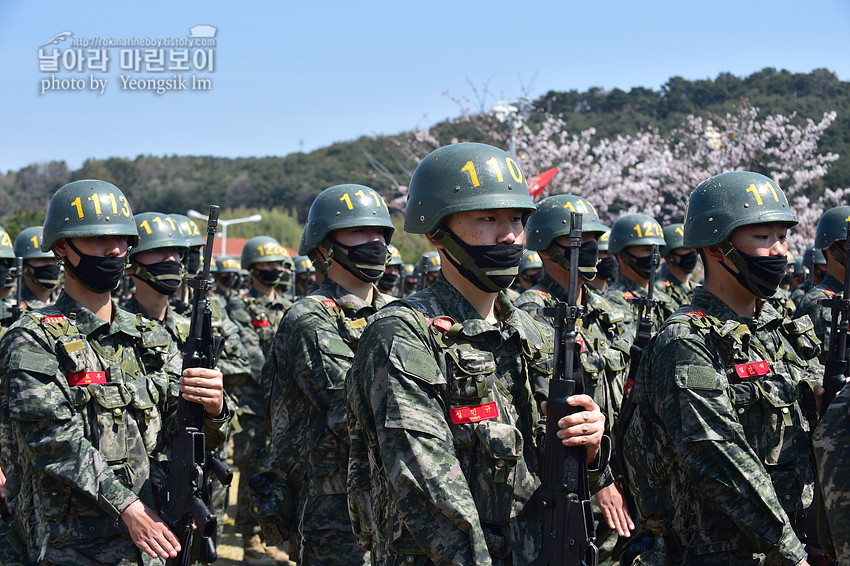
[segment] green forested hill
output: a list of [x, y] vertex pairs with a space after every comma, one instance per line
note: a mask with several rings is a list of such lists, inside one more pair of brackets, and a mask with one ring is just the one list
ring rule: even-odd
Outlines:
[[[232, 159], [202, 156], [139, 156], [132, 160], [120, 158], [87, 161], [80, 170], [69, 170], [64, 161], [36, 164], [0, 175], [0, 222], [13, 234], [15, 226], [40, 223], [47, 201], [56, 189], [70, 180], [93, 177], [114, 182], [130, 197], [135, 211], [185, 212], [189, 207], [202, 210], [213, 201], [226, 209], [241, 207], [268, 209], [278, 207], [291, 211], [301, 223], [316, 193], [331, 185], [346, 182], [369, 184], [387, 196], [393, 193], [389, 176], [376, 173], [371, 163], [380, 162], [400, 184], [406, 184], [413, 165], [401, 152], [397, 141], [405, 137], [404, 133], [397, 136], [367, 137], [339, 143], [307, 153], [296, 153], [285, 156]], [[820, 120], [825, 111], [836, 110], [839, 116], [821, 140], [821, 150], [841, 155], [824, 180], [827, 187], [850, 187], [850, 83], [841, 81], [829, 70], [819, 69], [803, 75], [768, 68], [743, 78], [724, 73], [713, 80], [690, 81], [674, 76], [658, 91], [637, 87], [627, 91], [592, 88], [587, 91], [548, 92], [533, 103], [532, 125], [546, 113], [561, 114], [573, 134], [590, 127], [597, 129], [597, 137], [611, 137], [654, 125], [663, 132], [680, 125], [688, 114], [725, 114], [745, 100], [761, 109], [761, 114], [797, 114], [797, 120]], [[475, 128], [454, 121], [432, 127], [441, 142], [448, 143], [452, 138], [475, 139]]]

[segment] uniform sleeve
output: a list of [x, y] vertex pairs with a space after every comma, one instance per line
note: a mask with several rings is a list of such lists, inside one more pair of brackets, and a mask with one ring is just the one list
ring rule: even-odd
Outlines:
[[700, 497], [733, 520], [739, 529], [751, 537], [767, 556], [767, 564], [798, 564], [805, 556], [803, 545], [795, 534], [775, 492], [771, 479], [759, 458], [748, 444], [742, 428], [735, 417], [733, 406], [728, 396], [726, 379], [712, 362], [712, 353], [699, 341], [683, 338], [670, 341], [652, 354], [656, 392], [654, 406], [672, 440], [675, 451], [692, 485], [699, 486]]
[[19, 326], [9, 331], [2, 343], [3, 354], [0, 371], [4, 377], [4, 395], [8, 403], [8, 413], [18, 450], [32, 466], [88, 495], [107, 513], [116, 519], [138, 496], [117, 477], [101, 454], [89, 441], [82, 420], [74, 406], [66, 378], [61, 372], [56, 355], [34, 335]]
[[[437, 565], [490, 565], [490, 559], [470, 489], [455, 454], [451, 433], [445, 419], [445, 409], [441, 395], [446, 382], [430, 350], [426, 336], [415, 331], [413, 326], [396, 317], [378, 318], [368, 326], [361, 339], [348, 386], [349, 411], [366, 438], [377, 459], [375, 466], [383, 466], [383, 486], [398, 517], [419, 548]], [[380, 531], [391, 537], [388, 523]], [[381, 517], [389, 523], [393, 518]]]
[[846, 448], [850, 442], [850, 387], [845, 386], [839, 395], [835, 397], [815, 431], [813, 441], [822, 498], [822, 503], [826, 521], [820, 527], [819, 536], [821, 543], [831, 556], [843, 564], [850, 564], [850, 456]]

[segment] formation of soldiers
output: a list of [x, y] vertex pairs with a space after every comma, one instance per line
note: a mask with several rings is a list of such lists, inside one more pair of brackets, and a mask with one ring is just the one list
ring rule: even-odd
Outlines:
[[[26, 228], [13, 241], [0, 228], [0, 276], [4, 283], [0, 348], [0, 467], [5, 475], [0, 564], [155, 564], [176, 556], [180, 544], [159, 514], [170, 460], [175, 401], [179, 395], [204, 407], [207, 445], [239, 470], [236, 508], [227, 510], [227, 487], [214, 482], [212, 509], [232, 516], [243, 539], [245, 564], [520, 565], [536, 563], [543, 539], [541, 488], [545, 423], [554, 343], [562, 338], [555, 322], [541, 311], [577, 297], [576, 367], [585, 391], [567, 400], [575, 411], [557, 422], [561, 442], [586, 452], [599, 564], [850, 564], [849, 387], [844, 387], [822, 412], [824, 363], [839, 322], [826, 303], [844, 295], [849, 205], [827, 210], [801, 263], [788, 263], [786, 232], [798, 222], [779, 185], [758, 173], [726, 172], [696, 186], [680, 223], [664, 227], [646, 214], [625, 214], [606, 227], [591, 200], [567, 193], [532, 203], [523, 173], [508, 153], [484, 144], [456, 144], [436, 150], [419, 164], [410, 183], [404, 230], [425, 236], [434, 249], [408, 264], [391, 242], [395, 228], [384, 200], [370, 187], [351, 184], [332, 186], [316, 196], [294, 256], [268, 235], [248, 239], [239, 257], [213, 258], [212, 327], [225, 345], [216, 369], [181, 369], [192, 313], [189, 280], [202, 271], [204, 232], [185, 215], [133, 212], [119, 188], [101, 181], [78, 181], [61, 188], [51, 200], [43, 227]], [[581, 213], [581, 243], [571, 258], [570, 217]], [[652, 332], [642, 344], [641, 304]], [[570, 294], [571, 271], [580, 282]]]

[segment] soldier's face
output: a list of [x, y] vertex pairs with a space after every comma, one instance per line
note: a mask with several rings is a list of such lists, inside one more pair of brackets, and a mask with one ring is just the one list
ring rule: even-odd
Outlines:
[[449, 216], [446, 223], [448, 228], [466, 244], [471, 245], [522, 244], [525, 240], [525, 234], [522, 222], [522, 211], [518, 209], [488, 209], [490, 210], [471, 211], [456, 213]]
[[788, 246], [787, 241], [788, 226], [782, 223], [770, 223], [744, 226], [735, 230], [730, 238], [732, 245], [740, 251], [750, 255], [766, 257], [771, 256], [786, 256]]
[[337, 230], [333, 232], [332, 237], [337, 241], [347, 246], [351, 246], [368, 243], [374, 241], [379, 241], [386, 244], [383, 227], [354, 227]]
[[[129, 247], [127, 236], [120, 236], [81, 237], [77, 238], [73, 238], [73, 244], [81, 253], [92, 256], [99, 257], [117, 257], [126, 256]], [[68, 258], [74, 266], [79, 264], [79, 256], [66, 244], [65, 240], [62, 240], [55, 245], [56, 250], [63, 258]]]

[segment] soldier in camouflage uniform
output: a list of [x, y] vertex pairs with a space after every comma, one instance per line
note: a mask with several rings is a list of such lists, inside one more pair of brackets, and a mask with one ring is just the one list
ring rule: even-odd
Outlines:
[[387, 207], [378, 193], [364, 185], [337, 185], [321, 192], [311, 206], [299, 248], [299, 254], [309, 255], [317, 269], [326, 273], [319, 288], [296, 303], [286, 314], [278, 330], [269, 367], [274, 371], [271, 414], [273, 452], [277, 468], [288, 476], [299, 475], [304, 478], [299, 529], [301, 566], [365, 563], [369, 555], [356, 544], [347, 510], [346, 485], [349, 445], [343, 393], [343, 383], [368, 316], [394, 298], [380, 293], [375, 284], [382, 276], [389, 257], [387, 246], [394, 230]]
[[526, 250], [520, 263], [517, 276], [511, 287], [505, 289], [504, 293], [510, 302], [515, 303], [523, 292], [538, 284], [543, 274], [543, 265], [540, 256], [536, 251]]
[[[533, 286], [514, 302], [515, 306], [529, 313], [545, 330], [550, 341], [554, 338], [554, 319], [538, 315], [538, 307], [554, 306], [559, 301], [567, 302], [570, 270], [569, 246], [570, 240], [570, 212], [581, 212], [583, 237], [579, 257], [580, 286], [577, 302], [586, 309], [577, 327], [577, 339], [581, 345], [580, 359], [586, 392], [599, 406], [606, 418], [606, 435], [612, 437], [621, 402], [628, 366], [629, 343], [623, 332], [623, 313], [600, 295], [592, 292], [587, 282], [596, 276], [598, 239], [608, 228], [601, 224], [593, 204], [580, 197], [572, 195], [557, 195], [545, 199], [538, 203], [536, 212], [529, 217], [526, 227], [528, 249], [539, 253], [544, 271], [537, 285]], [[611, 553], [619, 535], [627, 537], [635, 527], [622, 495], [623, 487], [613, 484], [604, 488], [596, 495], [597, 545], [600, 549], [599, 564], [612, 564]]]
[[628, 477], [643, 522], [656, 536], [655, 550], [638, 558], [638, 564], [661, 564], [666, 552], [666, 564], [711, 565], [767, 564], [795, 566], [806, 563], [806, 551], [797, 532], [803, 532], [805, 512], [813, 499], [813, 473], [809, 445], [810, 424], [816, 418], [812, 390], [820, 380], [823, 369], [816, 357], [820, 345], [808, 319], [785, 320], [764, 299], [773, 296], [785, 272], [788, 228], [798, 223], [782, 190], [763, 174], [731, 171], [702, 182], [690, 196], [684, 228], [684, 246], [698, 249], [706, 271], [704, 286], [696, 289], [691, 305], [678, 309], [655, 334], [641, 361], [638, 375], [621, 412]]
[[822, 251], [826, 259], [826, 274], [820, 284], [811, 289], [804, 297], [796, 314], [797, 317], [809, 316], [814, 325], [816, 334], [824, 345], [821, 354], [821, 362], [825, 362], [825, 356], [828, 349], [828, 337], [832, 321], [832, 312], [830, 308], [820, 304], [819, 300], [842, 294], [847, 260], [845, 250], [845, 242], [847, 222], [850, 217], [850, 206], [839, 206], [826, 211], [822, 216], [816, 227], [815, 248]]
[[124, 274], [128, 244], [135, 244], [138, 237], [129, 204], [118, 188], [106, 182], [86, 180], [64, 185], [51, 199], [45, 220], [43, 250], [53, 250], [66, 265], [66, 286], [54, 305], [28, 313], [0, 340], [0, 416], [2, 420], [2, 464], [15, 495], [9, 502], [19, 540], [24, 543], [29, 560], [47, 565], [131, 565], [160, 563], [155, 558], [175, 557], [180, 545], [175, 536], [157, 514], [156, 494], [165, 480], [161, 464], [167, 440], [166, 429], [179, 395], [203, 405], [207, 415], [205, 428], [209, 447], [222, 442], [229, 414], [224, 402], [221, 374], [217, 370], [195, 368], [170, 376], [163, 353], [168, 346], [168, 335], [146, 319], [119, 310], [109, 295]]
[[216, 284], [214, 295], [219, 298], [219, 305], [226, 305], [232, 300], [239, 296], [239, 290], [241, 283], [241, 266], [239, 260], [233, 257], [227, 256], [222, 256], [218, 258], [216, 263], [218, 268], [214, 277]]
[[23, 259], [23, 286], [21, 296], [27, 310], [34, 310], [52, 304], [59, 289], [61, 278], [61, 273], [58, 261], [53, 254], [41, 251], [42, 234], [43, 228], [40, 226], [26, 228], [19, 233], [14, 242], [15, 255]]
[[607, 290], [609, 284], [617, 279], [618, 271], [618, 265], [615, 257], [609, 252], [610, 229], [607, 229], [600, 237], [598, 241], [598, 253], [599, 259], [597, 265], [597, 276], [589, 282], [592, 291], [602, 294]]
[[405, 297], [413, 294], [418, 291], [418, 276], [417, 267], [412, 264], [403, 264], [401, 273], [402, 277], [402, 282], [399, 293], [399, 297]]
[[[351, 442], [348, 488], [351, 517], [360, 545], [371, 550], [374, 565], [529, 565], [539, 551], [541, 539], [539, 434], [535, 433], [541, 403], [548, 395], [547, 377], [551, 372], [550, 349], [542, 329], [523, 311], [517, 309], [500, 293], [514, 279], [521, 258], [524, 218], [535, 209], [519, 167], [506, 152], [484, 144], [461, 143], [438, 149], [420, 163], [411, 179], [404, 230], [426, 234], [443, 258], [442, 270], [430, 288], [387, 306], [369, 320], [345, 386]], [[585, 409], [560, 421], [560, 436], [567, 445], [586, 445], [593, 486], [608, 461], [600, 449], [605, 419], [589, 395], [577, 395], [570, 402]], [[583, 422], [585, 435], [574, 425]]]
[[402, 257], [398, 249], [391, 244], [387, 246], [390, 254], [390, 259], [387, 265], [385, 273], [377, 283], [378, 288], [384, 294], [396, 296], [398, 294], [398, 290], [400, 286], [401, 273], [401, 269], [404, 264]]
[[697, 265], [698, 255], [695, 250], [682, 246], [684, 232], [682, 223], [668, 225], [664, 230], [665, 245], [660, 248], [661, 257], [665, 260], [658, 273], [658, 285], [671, 300], [676, 308], [690, 303], [693, 290], [689, 277]]
[[[12, 241], [7, 232], [0, 226], [0, 288], [4, 287], [6, 282], [13, 278], [10, 274], [14, 267], [15, 254]], [[0, 329], [0, 335], [1, 337], [13, 322], [12, 315], [11, 304], [6, 297], [0, 297]]]
[[850, 453], [847, 448], [850, 444], [850, 386], [845, 386], [841, 392], [834, 398], [814, 431], [813, 441], [823, 508], [819, 530], [820, 541], [827, 554], [843, 566], [850, 564]]
[[441, 269], [441, 255], [436, 251], [432, 250], [424, 253], [416, 265], [419, 276], [419, 289], [427, 288], [434, 282]]
[[793, 290], [790, 297], [795, 306], [795, 313], [797, 312], [806, 293], [815, 286], [820, 285], [822, 281], [826, 276], [826, 259], [822, 250], [818, 249], [812, 245], [807, 247], [804, 252], [802, 261], [806, 272], [806, 280], [799, 286]]
[[[664, 246], [665, 242], [662, 229], [658, 222], [645, 214], [628, 214], [616, 220], [612, 227], [609, 243], [609, 252], [616, 255], [619, 266], [619, 278], [609, 286], [603, 296], [625, 313], [626, 329], [632, 341], [635, 337], [637, 312], [630, 303], [630, 299], [647, 296], [652, 245]], [[657, 302], [652, 310], [653, 323], [656, 329], [675, 309], [675, 302], [657, 286], [652, 296]]]
[[293, 297], [297, 299], [313, 291], [315, 287], [315, 270], [309, 257], [301, 255], [297, 255], [293, 257], [294, 269], [294, 276]]

